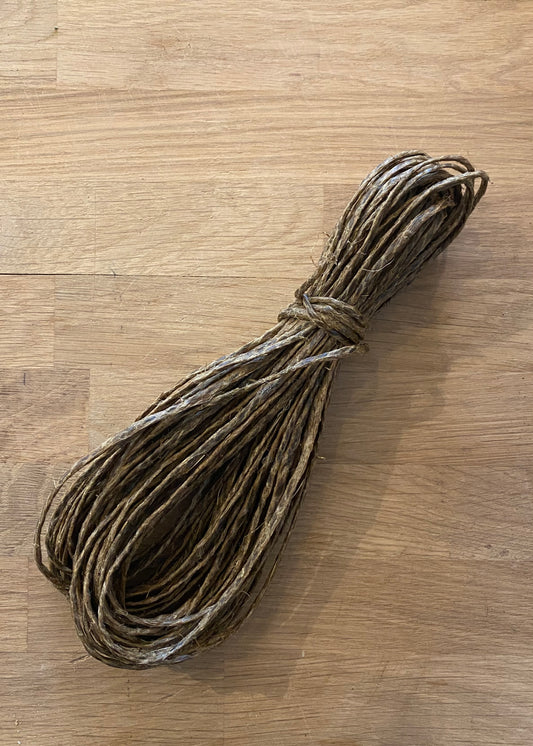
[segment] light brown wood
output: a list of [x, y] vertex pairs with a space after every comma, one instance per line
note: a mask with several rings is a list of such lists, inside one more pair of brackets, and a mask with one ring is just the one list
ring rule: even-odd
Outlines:
[[[533, 2], [504, 0], [281, 2], [105, 0], [4, 0], [0, 5], [0, 336], [2, 412], [0, 442], [0, 743], [39, 746], [182, 746], [452, 746], [529, 746], [533, 741], [533, 260], [532, 222]], [[75, 635], [65, 600], [39, 575], [31, 559], [33, 527], [47, 491], [68, 464], [133, 418], [158, 394], [185, 373], [264, 331], [310, 271], [338, 214], [364, 174], [385, 157], [404, 148], [463, 153], [492, 175], [490, 190], [457, 242], [376, 319], [369, 334], [370, 354], [342, 362], [308, 492], [287, 550], [263, 601], [240, 631], [219, 648], [175, 668], [135, 673], [111, 669], [88, 658]]]

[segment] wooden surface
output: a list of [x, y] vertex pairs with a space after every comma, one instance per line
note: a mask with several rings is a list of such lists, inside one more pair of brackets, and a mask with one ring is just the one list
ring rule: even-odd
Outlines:
[[[533, 744], [533, 374], [533, 246], [532, 242], [533, 2], [526, 0], [257, 1], [227, 0], [129, 0], [1, 0], [0, 13], [0, 353], [2, 399], [0, 477], [0, 743], [39, 746], [211, 745], [240, 746], [447, 746], [471, 744], [521, 746]], [[310, 485], [296, 528], [273, 582], [253, 617], [224, 646], [178, 667], [144, 672], [115, 671], [87, 658], [73, 630], [66, 601], [39, 576], [32, 562], [32, 533], [40, 506], [55, 477], [92, 445], [131, 421], [156, 395], [184, 374], [265, 330], [310, 271], [340, 211], [362, 177], [384, 157], [407, 148], [466, 154], [493, 179], [488, 194], [453, 247], [376, 319], [369, 335], [370, 354], [343, 362]]]

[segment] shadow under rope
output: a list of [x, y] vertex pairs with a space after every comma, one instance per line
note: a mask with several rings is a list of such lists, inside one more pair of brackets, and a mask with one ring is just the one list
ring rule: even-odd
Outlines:
[[[319, 637], [313, 640], [313, 627], [348, 570], [347, 556], [356, 556], [359, 545], [373, 524], [388, 486], [398, 444], [405, 430], [434, 416], [443, 403], [440, 389], [450, 364], [450, 356], [441, 349], [438, 333], [424, 340], [424, 355], [431, 360], [431, 373], [421, 379], [409, 378], [408, 369], [420, 369], [416, 341], [423, 329], [437, 324], [439, 305], [435, 292], [445, 259], [443, 255], [373, 321], [368, 336], [371, 351], [363, 357], [355, 355], [342, 361], [334, 386], [310, 479], [295, 526], [265, 595], [241, 628], [220, 646], [182, 664], [176, 669], [218, 691], [262, 693], [282, 697], [287, 690], [292, 673], [307, 651], [313, 653], [309, 644], [319, 644]], [[395, 405], [394, 423], [390, 421], [390, 412], [382, 404], [386, 397], [390, 372], [394, 370], [400, 356], [406, 373], [406, 383]], [[331, 519], [351, 492], [357, 509], [357, 521], [331, 523]], [[431, 404], [427, 408], [410, 406], [422, 387]], [[276, 660], [274, 679], [271, 668], [260, 677], [261, 664]], [[213, 668], [223, 667], [224, 675], [211, 680]], [[364, 433], [364, 423], [372, 421], [372, 433]], [[379, 464], [379, 476], [369, 482], [369, 464], [374, 478]], [[407, 333], [410, 340], [408, 348], [404, 349]], [[365, 485], [363, 498], [360, 493], [360, 484]]]
[[[461, 255], [459, 276], [462, 282], [501, 279], [492, 275], [495, 257], [501, 257], [505, 281], [511, 282], [513, 275], [505, 262], [506, 245], [529, 245], [530, 237], [517, 235], [516, 227], [505, 226], [506, 243], [502, 243], [502, 230], [498, 216], [485, 211], [483, 232], [469, 226], [455, 243], [436, 259], [373, 320], [368, 335], [370, 353], [363, 357], [353, 356], [341, 362], [327, 412], [314, 466], [295, 526], [266, 593], [242, 627], [221, 645], [181, 664], [147, 671], [140, 675], [183, 685], [187, 678], [200, 682], [203, 688], [220, 694], [251, 693], [282, 698], [297, 667], [302, 661], [302, 652], [313, 653], [309, 644], [320, 645], [320, 637], [313, 632], [325, 607], [335, 615], [331, 600], [348, 572], [347, 557], [356, 557], [366, 534], [371, 530], [388, 489], [400, 441], [409, 429], [435, 418], [444, 403], [441, 389], [450, 369], [458, 358], [467, 356], [474, 366], [485, 366], [493, 345], [505, 346], [505, 369], [523, 366], [523, 330], [533, 326], [531, 295], [520, 290], [511, 306], [496, 294], [474, 298], [477, 325], [482, 301], [481, 317], [487, 317], [487, 331], [482, 324], [473, 346], [471, 333], [463, 344], [442, 344], [442, 311], [445, 301], [439, 300], [438, 289], [446, 265], [446, 298], [456, 273], [455, 257]], [[387, 406], [392, 372], [396, 374], [400, 362], [403, 374], [401, 391], [394, 399], [394, 413]], [[337, 519], [350, 491], [356, 508], [356, 521]], [[339, 631], [332, 626], [333, 636]], [[492, 259], [484, 264], [484, 256]]]

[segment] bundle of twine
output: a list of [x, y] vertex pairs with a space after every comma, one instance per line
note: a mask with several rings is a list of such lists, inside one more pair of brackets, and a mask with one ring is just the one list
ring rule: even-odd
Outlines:
[[338, 359], [366, 348], [363, 339], [370, 317], [416, 275], [425, 262], [442, 251], [456, 237], [487, 188], [488, 177], [462, 157], [431, 158], [421, 152], [405, 152], [384, 161], [363, 182], [345, 210], [327, 244], [313, 276], [296, 291], [295, 301], [279, 314], [278, 323], [259, 338], [190, 375], [156, 401], [135, 422], [76, 463], [59, 482], [44, 507], [36, 534], [36, 561], [41, 571], [69, 598], [77, 631], [88, 652], [106, 664], [127, 668], [142, 668], [180, 661], [224, 640], [248, 615], [266, 587], [291, 528], [306, 485]]

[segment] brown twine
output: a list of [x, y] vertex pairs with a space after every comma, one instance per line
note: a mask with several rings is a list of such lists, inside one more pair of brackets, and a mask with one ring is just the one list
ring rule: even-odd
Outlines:
[[327, 244], [314, 274], [296, 293], [296, 300], [279, 315], [278, 323], [257, 340], [193, 373], [163, 395], [132, 424], [76, 463], [62, 479], [44, 507], [36, 534], [36, 561], [41, 571], [69, 598], [77, 631], [88, 652], [107, 664], [127, 668], [143, 668], [182, 660], [224, 640], [247, 616], [262, 594], [291, 528], [305, 488], [338, 359], [366, 348], [363, 339], [369, 319], [401, 288], [411, 281], [426, 261], [443, 250], [458, 233], [487, 188], [488, 176], [461, 157], [430, 158], [420, 151], [397, 154], [376, 168], [365, 180], [345, 210]]

